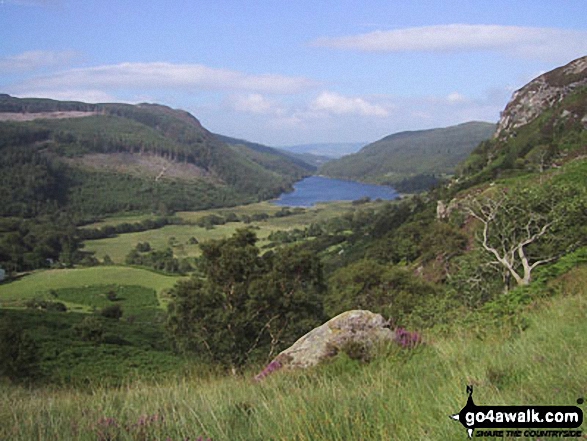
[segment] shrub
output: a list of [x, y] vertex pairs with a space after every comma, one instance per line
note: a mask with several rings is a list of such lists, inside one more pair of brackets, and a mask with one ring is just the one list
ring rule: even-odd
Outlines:
[[421, 343], [422, 339], [420, 334], [416, 331], [409, 331], [404, 328], [399, 327], [395, 331], [395, 336], [394, 341], [404, 348], [413, 348]]
[[14, 382], [18, 382], [35, 379], [40, 375], [39, 364], [39, 349], [35, 342], [17, 324], [9, 321], [0, 324], [0, 376], [5, 376]]
[[145, 243], [138, 243], [136, 247], [136, 250], [140, 252], [148, 252], [152, 249], [149, 243], [147, 242], [143, 242]]
[[373, 344], [366, 340], [360, 341], [350, 339], [342, 345], [339, 352], [345, 353], [351, 360], [357, 360], [366, 363], [371, 361], [375, 355], [374, 352]]
[[100, 265], [98, 260], [95, 256], [91, 255], [85, 255], [79, 263], [83, 266], [88, 266], [88, 267]]
[[360, 198], [352, 201], [352, 205], [360, 205], [365, 204], [371, 202], [371, 198], [367, 196]]
[[100, 311], [100, 315], [104, 317], [113, 319], [117, 320], [121, 318], [123, 314], [123, 312], [121, 306], [117, 304], [113, 304], [115, 305], [110, 305], [105, 307]]
[[26, 307], [32, 309], [39, 309], [48, 311], [65, 312], [68, 310], [65, 304], [61, 302], [56, 302], [36, 299], [32, 299], [26, 302]]
[[104, 333], [102, 322], [96, 317], [88, 316], [90, 317], [85, 317], [82, 321], [73, 326], [74, 331], [82, 340], [87, 341], [95, 342], [97, 343], [102, 341]]
[[333, 273], [329, 281], [328, 292], [324, 299], [325, 308], [328, 315], [333, 316], [352, 309], [366, 309], [392, 319], [396, 323], [402, 323], [419, 307], [431, 298], [435, 298], [439, 291], [438, 287], [421, 279], [410, 271], [399, 267], [393, 267], [382, 265], [373, 260], [365, 259], [342, 268]]

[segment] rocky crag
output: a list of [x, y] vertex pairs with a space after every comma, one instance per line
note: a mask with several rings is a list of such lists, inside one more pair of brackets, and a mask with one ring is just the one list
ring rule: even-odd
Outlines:
[[[587, 85], [587, 55], [571, 62], [566, 65], [546, 73], [533, 80], [513, 94], [512, 98], [501, 115], [494, 138], [503, 139], [515, 135], [516, 129], [531, 122], [540, 115], [548, 108], [553, 107], [571, 93], [581, 87]], [[583, 123], [587, 123], [587, 118]]]

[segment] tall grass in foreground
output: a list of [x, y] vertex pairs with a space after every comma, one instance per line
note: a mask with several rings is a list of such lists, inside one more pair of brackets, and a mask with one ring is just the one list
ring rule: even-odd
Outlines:
[[[529, 404], [544, 405], [553, 404], [572, 405], [587, 393], [587, 299], [584, 282], [566, 288], [567, 294], [543, 302], [538, 310], [528, 314], [527, 329], [504, 340], [498, 328], [481, 338], [463, 331], [448, 337], [428, 336], [428, 343], [413, 350], [389, 348], [386, 355], [366, 365], [343, 357], [327, 365], [309, 372], [277, 373], [258, 383], [252, 381], [251, 376], [200, 380], [196, 378], [156, 384], [135, 383], [116, 390], [96, 388], [89, 391], [38, 389], [29, 390], [5, 386], [0, 389], [3, 398], [0, 404], [0, 440], [196, 440], [201, 437], [216, 440], [466, 440], [466, 433], [462, 426], [448, 418], [450, 414], [458, 412], [466, 402], [465, 386], [474, 384], [476, 404], [515, 405]], [[582, 269], [582, 281], [587, 275], [587, 271]]]

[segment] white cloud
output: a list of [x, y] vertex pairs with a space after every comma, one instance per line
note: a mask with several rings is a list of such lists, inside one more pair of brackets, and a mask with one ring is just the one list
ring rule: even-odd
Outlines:
[[174, 64], [162, 62], [150, 63], [123, 63], [115, 65], [107, 65], [94, 67], [73, 69], [32, 79], [20, 85], [20, 89], [56, 89], [73, 87], [77, 89], [92, 88], [124, 88], [131, 89], [160, 88], [164, 89], [175, 88], [191, 90], [242, 90], [267, 93], [285, 94], [294, 93], [313, 87], [315, 83], [307, 78], [276, 75], [272, 74], [254, 75], [232, 70], [213, 68], [198, 64]]
[[366, 116], [372, 116], [383, 117], [388, 116], [388, 111], [382, 106], [370, 103], [363, 98], [355, 97], [347, 97], [333, 92], [323, 91], [311, 104], [309, 109], [316, 111], [325, 111], [334, 114], [356, 114]]
[[0, 72], [20, 72], [33, 71], [48, 67], [62, 66], [69, 63], [76, 57], [76, 53], [72, 51], [63, 51], [59, 52], [51, 51], [28, 51], [17, 55], [5, 57], [0, 59]]
[[444, 25], [408, 28], [385, 31], [376, 31], [363, 34], [341, 37], [328, 37], [320, 38], [311, 43], [315, 46], [351, 50], [378, 52], [406, 52], [413, 51], [436, 52], [493, 51], [497, 51], [518, 57], [531, 58], [553, 61], [568, 60], [584, 55], [587, 51], [587, 32], [552, 28], [543, 28], [491, 25], [450, 24]]
[[510, 91], [504, 88], [486, 90], [474, 96], [460, 92], [438, 95], [403, 96], [397, 95], [372, 95], [359, 98], [365, 103], [383, 109], [386, 113], [385, 117], [363, 113], [347, 103], [357, 99], [327, 91], [311, 96], [304, 95], [291, 100], [289, 96], [277, 104], [281, 111], [264, 113], [242, 112], [227, 112], [227, 105], [215, 108], [200, 108], [194, 114], [199, 117], [205, 126], [213, 131], [274, 146], [321, 142], [347, 142], [351, 141], [372, 142], [391, 134], [408, 130], [418, 130], [450, 126], [470, 121], [480, 121], [497, 122], [499, 116], [510, 96]]
[[[404, 120], [405, 126], [416, 125], [420, 122], [427, 128], [448, 126], [469, 121], [480, 121], [497, 122], [499, 114], [507, 102], [509, 93], [506, 89], [495, 90], [487, 90], [482, 96], [473, 98], [454, 92], [446, 96], [428, 96], [395, 98], [397, 106], [403, 110], [402, 114], [397, 113], [393, 115], [394, 121], [398, 122]], [[407, 114], [409, 119], [404, 119]]]
[[449, 103], [462, 103], [467, 101], [467, 98], [463, 95], [457, 92], [453, 92], [447, 96], [447, 99]]
[[252, 94], [234, 96], [230, 98], [230, 106], [234, 109], [241, 112], [246, 112], [258, 114], [282, 114], [283, 110], [279, 104], [274, 101], [267, 98], [261, 94], [257, 93], [250, 93]]

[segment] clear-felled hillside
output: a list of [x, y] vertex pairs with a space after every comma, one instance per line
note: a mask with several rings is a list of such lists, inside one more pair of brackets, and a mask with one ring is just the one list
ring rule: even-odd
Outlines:
[[298, 179], [309, 174], [308, 168], [270, 148], [260, 154], [230, 147], [205, 129], [196, 118], [186, 112], [159, 105], [91, 104], [35, 99], [20, 99], [1, 94], [0, 102], [0, 215], [32, 216], [65, 208], [83, 217], [123, 211], [176, 210], [190, 210], [232, 205], [266, 199], [278, 195]]

